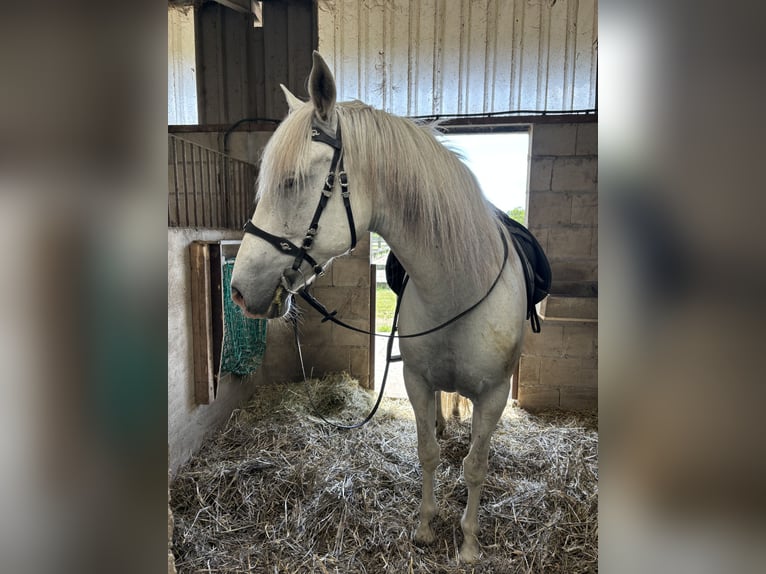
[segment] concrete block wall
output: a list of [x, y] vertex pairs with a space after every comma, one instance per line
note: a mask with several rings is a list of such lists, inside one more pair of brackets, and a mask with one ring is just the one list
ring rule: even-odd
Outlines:
[[[359, 381], [364, 388], [373, 388], [374, 374], [371, 369], [370, 336], [358, 333], [327, 322], [322, 323], [320, 315], [303, 301], [298, 303], [302, 311], [301, 331], [303, 354], [307, 373], [317, 377], [333, 373], [346, 372]], [[371, 274], [369, 233], [361, 236], [353, 253], [334, 261], [329, 271], [317, 280], [312, 292], [330, 311], [338, 310], [338, 318], [351, 325], [369, 331], [373, 325], [371, 321]]]
[[553, 279], [551, 294], [541, 306], [542, 332], [537, 335], [528, 330], [519, 367], [518, 401], [526, 409], [559, 408], [574, 410], [589, 410], [597, 407], [597, 294], [598, 264], [597, 123], [589, 120], [581, 123], [551, 123], [539, 124], [532, 127], [527, 224], [543, 246], [551, 264]]
[[596, 295], [598, 252], [597, 135], [597, 122], [589, 121], [585, 123], [547, 124], [534, 125], [532, 129], [527, 223], [548, 254], [554, 277], [554, 292], [570, 295]]

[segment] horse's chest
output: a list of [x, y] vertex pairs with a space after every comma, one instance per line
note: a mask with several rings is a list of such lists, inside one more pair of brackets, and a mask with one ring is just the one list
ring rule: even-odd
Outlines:
[[402, 348], [402, 354], [407, 368], [430, 384], [436, 390], [441, 390], [452, 392], [462, 389], [467, 381], [472, 381], [489, 376], [483, 354], [475, 349], [471, 350], [462, 345], [452, 342], [441, 340], [442, 341], [413, 346], [414, 348], [407, 349], [405, 344]]

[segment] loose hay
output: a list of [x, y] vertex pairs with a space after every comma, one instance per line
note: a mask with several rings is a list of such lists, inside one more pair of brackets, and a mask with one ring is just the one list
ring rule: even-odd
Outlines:
[[[462, 537], [459, 525], [467, 494], [461, 475], [462, 458], [467, 454], [470, 426], [469, 421], [451, 421], [441, 440], [442, 462], [437, 473], [437, 497], [441, 512], [433, 522], [437, 543], [423, 548], [412, 544], [411, 533], [416, 525], [421, 487], [414, 419], [407, 400], [385, 399], [373, 422], [359, 430], [340, 431], [315, 421], [302, 384], [261, 387], [250, 405], [233, 413], [226, 426], [178, 473], [172, 485], [171, 502], [175, 516], [174, 549], [179, 573], [203, 572], [334, 573], [430, 573], [597, 572], [597, 420], [595, 416], [554, 413], [532, 415], [509, 405], [492, 440], [489, 469], [479, 515], [483, 556], [477, 565], [458, 564], [457, 553]], [[373, 399], [351, 379], [340, 376], [309, 383], [318, 409], [325, 416], [353, 423], [365, 415]]]

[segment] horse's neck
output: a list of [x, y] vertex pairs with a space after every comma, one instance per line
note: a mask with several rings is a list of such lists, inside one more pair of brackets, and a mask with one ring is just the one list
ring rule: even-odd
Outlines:
[[388, 233], [384, 229], [377, 231], [387, 242], [404, 267], [409, 276], [408, 297], [416, 297], [421, 305], [432, 307], [432, 315], [435, 320], [441, 320], [462, 310], [470, 303], [482, 296], [485, 286], [476, 284], [475, 278], [468, 277], [465, 270], [461, 268], [458, 262], [445, 259], [439, 249], [426, 250], [421, 246], [413, 244], [403, 237]]

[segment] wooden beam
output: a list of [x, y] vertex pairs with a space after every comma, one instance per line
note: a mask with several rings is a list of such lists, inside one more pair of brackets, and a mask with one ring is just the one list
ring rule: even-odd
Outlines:
[[196, 404], [209, 404], [215, 399], [216, 385], [213, 358], [213, 347], [212, 304], [210, 288], [210, 247], [207, 242], [194, 241], [190, 246], [192, 345], [194, 376], [194, 395]]
[[251, 0], [213, 0], [226, 7], [242, 13], [251, 13]]

